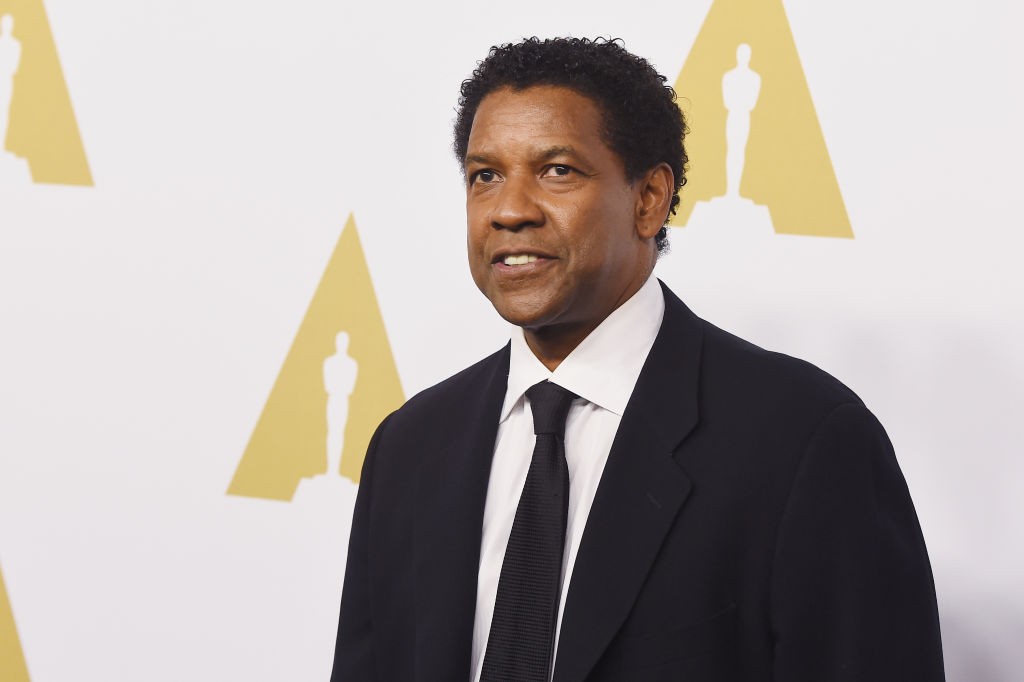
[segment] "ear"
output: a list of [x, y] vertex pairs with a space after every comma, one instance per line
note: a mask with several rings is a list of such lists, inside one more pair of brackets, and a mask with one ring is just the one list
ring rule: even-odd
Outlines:
[[664, 224], [668, 214], [675, 188], [674, 175], [670, 167], [667, 163], [662, 162], [649, 170], [637, 181], [636, 228], [639, 237], [643, 239], [653, 239]]

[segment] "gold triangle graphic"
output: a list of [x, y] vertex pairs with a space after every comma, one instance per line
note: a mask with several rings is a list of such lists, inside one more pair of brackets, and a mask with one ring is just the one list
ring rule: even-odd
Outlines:
[[714, 0], [675, 85], [691, 131], [686, 142], [691, 165], [677, 214], [670, 224], [685, 227], [697, 203], [723, 196], [726, 191], [726, 121], [728, 114], [723, 95], [723, 75], [737, 66], [737, 48], [742, 44], [750, 45], [750, 68], [761, 76], [760, 94], [750, 116], [749, 134], [739, 195], [768, 208], [776, 233], [853, 238], [853, 233], [786, 15], [781, 0]]
[[12, 610], [3, 579], [2, 570], [0, 570], [0, 680], [7, 682], [29, 682], [29, 676], [16, 628]]
[[[0, 108], [7, 107], [7, 112], [0, 111], [0, 181], [23, 174], [22, 168], [26, 166], [33, 182], [40, 183], [91, 186], [93, 182], [55, 44], [42, 0], [0, 0]], [[9, 26], [9, 32], [1, 29], [4, 22]]]
[[[343, 404], [343, 428], [338, 427], [341, 455], [338, 473], [358, 483], [365, 451], [378, 423], [405, 400], [354, 219], [350, 215], [297, 333], [229, 487], [228, 494], [280, 500], [291, 500], [301, 479], [324, 473], [328, 465], [329, 426], [339, 402]], [[327, 383], [335, 384], [348, 384], [329, 393]]]

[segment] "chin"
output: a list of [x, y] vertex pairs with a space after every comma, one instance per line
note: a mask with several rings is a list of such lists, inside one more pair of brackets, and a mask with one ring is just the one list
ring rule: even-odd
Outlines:
[[495, 306], [496, 312], [506, 321], [514, 325], [521, 327], [533, 327], [537, 325], [539, 321], [537, 316], [527, 313], [516, 308], [508, 308]]
[[491, 302], [498, 314], [508, 322], [519, 327], [530, 328], [545, 326], [548, 322], [551, 315], [546, 302], [532, 301], [523, 301], [495, 300], [492, 297]]

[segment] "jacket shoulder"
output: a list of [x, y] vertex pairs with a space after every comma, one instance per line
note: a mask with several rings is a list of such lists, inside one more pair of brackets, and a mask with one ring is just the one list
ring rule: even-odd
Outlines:
[[507, 345], [501, 349], [442, 381], [417, 393], [409, 398], [403, 406], [393, 413], [391, 421], [397, 425], [410, 421], [418, 422], [422, 420], [443, 417], [445, 421], [451, 420], [454, 410], [463, 410], [477, 401], [493, 379], [496, 372], [503, 372], [506, 377], [508, 370], [509, 349]]
[[794, 416], [798, 414], [817, 420], [837, 407], [848, 403], [864, 406], [857, 394], [835, 377], [809, 362], [778, 352], [767, 350], [702, 320], [704, 339], [702, 370], [702, 387], [706, 396], [712, 400], [723, 400], [735, 405], [742, 405], [747, 402], [760, 405], [763, 412], [766, 405], [771, 405], [770, 411], [781, 411]]

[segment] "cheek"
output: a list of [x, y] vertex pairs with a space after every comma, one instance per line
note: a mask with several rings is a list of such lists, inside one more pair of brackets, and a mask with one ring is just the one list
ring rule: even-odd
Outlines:
[[471, 222], [467, 229], [467, 252], [466, 252], [470, 275], [477, 287], [483, 290], [487, 285], [491, 272], [490, 262], [486, 255], [487, 251], [487, 240], [489, 235], [488, 231], [476, 229]]
[[598, 203], [580, 207], [566, 224], [571, 226], [571, 232], [567, 235], [578, 268], [591, 272], [598, 272], [613, 265], [614, 256], [622, 245], [622, 240], [628, 236], [629, 223], [620, 206], [612, 202]]
[[467, 212], [467, 243], [469, 254], [471, 259], [482, 252], [486, 245], [488, 235], [488, 231], [486, 227], [482, 227], [480, 221], [471, 213]]

